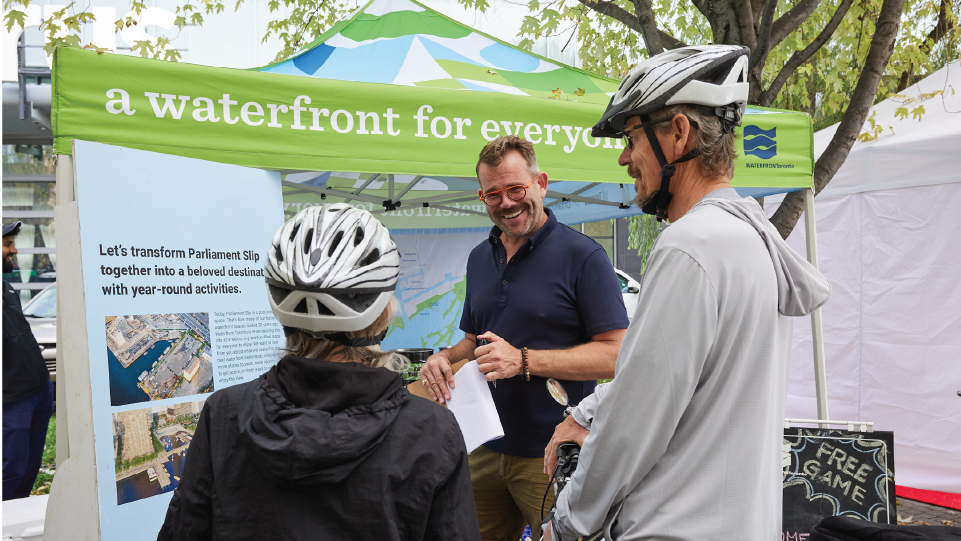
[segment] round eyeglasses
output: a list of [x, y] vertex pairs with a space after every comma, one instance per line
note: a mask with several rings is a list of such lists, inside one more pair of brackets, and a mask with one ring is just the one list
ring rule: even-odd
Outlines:
[[514, 201], [518, 201], [524, 198], [526, 194], [526, 190], [537, 177], [535, 176], [524, 186], [518, 185], [510, 186], [501, 190], [497, 190], [484, 194], [479, 197], [479, 200], [483, 201], [487, 206], [494, 207], [501, 203], [502, 193], [506, 193], [510, 200]]

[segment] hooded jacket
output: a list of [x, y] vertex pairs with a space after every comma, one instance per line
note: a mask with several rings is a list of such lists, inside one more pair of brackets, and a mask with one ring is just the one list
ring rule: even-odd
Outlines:
[[650, 255], [642, 281], [637, 311], [622, 343], [612, 383], [600, 386], [573, 411], [575, 420], [589, 429], [572, 481], [559, 496], [553, 527], [555, 539], [569, 540], [603, 529], [610, 540], [774, 540], [780, 538], [783, 422], [793, 333], [792, 317], [809, 314], [829, 299], [830, 284], [817, 270], [786, 245], [753, 199], [741, 198], [730, 188], [711, 192], [659, 237]]
[[188, 451], [183, 476], [171, 500], [158, 540], [378, 540], [479, 540], [478, 527], [463, 436], [451, 412], [424, 399], [410, 395], [397, 374], [385, 369], [287, 356], [257, 380], [216, 391], [206, 402]]

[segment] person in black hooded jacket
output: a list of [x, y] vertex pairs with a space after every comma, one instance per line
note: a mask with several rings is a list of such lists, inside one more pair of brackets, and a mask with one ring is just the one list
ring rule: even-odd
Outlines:
[[188, 451], [183, 476], [173, 496], [157, 541], [222, 539], [227, 540], [480, 540], [464, 439], [451, 412], [407, 392], [398, 373], [407, 367], [406, 359], [378, 347], [397, 308], [394, 296], [400, 259], [385, 227], [367, 212], [341, 204], [309, 208], [297, 214], [275, 234], [266, 267], [270, 304], [287, 335], [287, 354], [265, 374], [252, 381], [217, 391], [206, 401]]

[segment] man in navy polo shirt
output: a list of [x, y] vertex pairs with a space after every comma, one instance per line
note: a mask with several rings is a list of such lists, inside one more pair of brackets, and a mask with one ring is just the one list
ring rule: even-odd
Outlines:
[[[539, 533], [542, 503], [550, 480], [543, 474], [543, 453], [556, 425], [563, 419], [563, 408], [551, 398], [544, 383], [549, 376], [561, 380], [574, 404], [593, 392], [597, 379], [613, 377], [618, 350], [629, 322], [616, 275], [603, 248], [592, 239], [560, 223], [543, 204], [548, 182], [547, 174], [539, 172], [532, 143], [514, 136], [503, 136], [489, 143], [481, 152], [476, 171], [481, 187], [479, 194], [494, 225], [488, 238], [471, 251], [467, 265], [466, 296], [460, 326], [466, 337], [456, 345], [429, 358], [421, 371], [421, 380], [438, 402], [445, 403], [454, 384], [450, 361], [475, 358], [488, 381], [506, 436], [483, 445], [470, 455], [472, 482], [483, 540], [517, 541], [527, 524]], [[551, 493], [544, 509], [551, 507]]]

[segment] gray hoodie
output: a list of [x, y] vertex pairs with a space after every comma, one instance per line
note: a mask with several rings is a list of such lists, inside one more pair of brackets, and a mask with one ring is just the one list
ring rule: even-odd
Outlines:
[[605, 528], [607, 540], [663, 539], [680, 540], [774, 540], [780, 538], [782, 432], [793, 327], [791, 316], [807, 315], [827, 301], [831, 288], [825, 277], [786, 245], [752, 198], [740, 198], [732, 188], [711, 192], [658, 238], [642, 280], [638, 309], [622, 343], [613, 382], [601, 386], [574, 411], [574, 419], [591, 430], [581, 452], [578, 468], [572, 481], [559, 498], [554, 527], [555, 538], [570, 540]]

